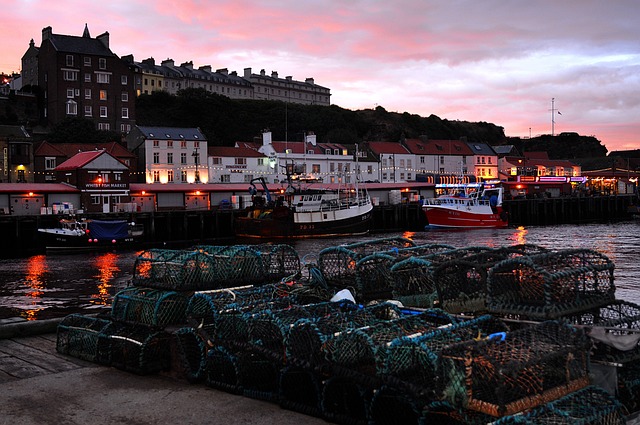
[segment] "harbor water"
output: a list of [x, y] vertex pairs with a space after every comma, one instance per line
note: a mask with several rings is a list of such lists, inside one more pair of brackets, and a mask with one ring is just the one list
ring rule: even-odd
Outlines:
[[[18, 319], [36, 320], [62, 317], [72, 313], [90, 313], [108, 310], [115, 293], [129, 285], [135, 261], [140, 251], [104, 252], [73, 254], [39, 255], [24, 258], [0, 260], [0, 323]], [[358, 238], [310, 239], [291, 242], [302, 258], [309, 261], [325, 247], [355, 242], [362, 240], [400, 236], [411, 238], [417, 245], [434, 243], [451, 245], [455, 247], [486, 246], [494, 248], [519, 244], [533, 244], [556, 250], [578, 248], [593, 249], [609, 257], [615, 265], [616, 298], [640, 304], [640, 220], [607, 224], [594, 224], [515, 227], [505, 229], [449, 230], [434, 230], [415, 232], [373, 234]]]

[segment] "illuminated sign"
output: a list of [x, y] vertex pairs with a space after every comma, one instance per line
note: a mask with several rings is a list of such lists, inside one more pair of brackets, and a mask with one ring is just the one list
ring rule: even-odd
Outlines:
[[567, 178], [566, 177], [556, 176], [540, 176], [539, 179], [540, 182], [567, 182]]

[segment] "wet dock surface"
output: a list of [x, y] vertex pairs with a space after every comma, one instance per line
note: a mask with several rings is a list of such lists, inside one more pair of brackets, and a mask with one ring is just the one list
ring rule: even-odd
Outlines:
[[140, 376], [113, 368], [102, 366], [57, 353], [55, 332], [38, 335], [0, 339], [0, 424], [14, 425], [69, 424], [122, 424], [135, 425], [158, 424], [274, 424], [327, 424], [324, 420], [283, 409], [276, 404], [230, 394], [210, 388], [202, 384], [189, 384], [184, 380], [168, 375], [158, 375]]

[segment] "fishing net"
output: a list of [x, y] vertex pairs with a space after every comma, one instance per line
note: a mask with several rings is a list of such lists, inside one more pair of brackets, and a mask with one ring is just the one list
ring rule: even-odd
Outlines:
[[613, 301], [615, 297], [614, 275], [614, 264], [607, 256], [592, 250], [582, 249], [574, 249], [512, 258], [501, 261], [491, 268], [488, 274], [488, 286], [487, 306], [489, 311], [496, 314], [519, 315], [524, 318], [543, 320], [556, 318], [603, 306]]
[[392, 292], [391, 277], [391, 266], [396, 262], [396, 257], [386, 254], [380, 253], [376, 253], [364, 257], [357, 261], [356, 266], [356, 283], [355, 287], [356, 291], [356, 299], [361, 302], [366, 302], [378, 299], [389, 299], [393, 296]]
[[56, 346], [57, 352], [92, 362], [97, 362], [97, 357], [99, 338], [105, 327], [110, 324], [110, 320], [76, 314], [67, 315], [58, 325], [57, 330], [57, 339]]
[[496, 417], [512, 414], [539, 406], [589, 385], [588, 366], [588, 341], [584, 333], [571, 326], [559, 322], [551, 321], [515, 331], [493, 335], [486, 339], [475, 341], [469, 341], [447, 347], [441, 353], [442, 362], [441, 369], [450, 371], [448, 386], [452, 387], [448, 394], [461, 395], [460, 389], [464, 389], [464, 396], [461, 400], [455, 399], [447, 399], [453, 406], [477, 411]]
[[221, 346], [215, 346], [207, 351], [205, 373], [204, 371], [205, 382], [208, 386], [234, 394], [242, 394], [243, 390], [240, 378], [239, 365], [238, 358], [235, 352], [229, 348]]
[[111, 314], [114, 320], [126, 321], [133, 323], [139, 323], [153, 326], [164, 327], [169, 325], [184, 324], [186, 320], [185, 313], [188, 301], [186, 295], [173, 291], [160, 290], [137, 287], [130, 287], [118, 292], [114, 297], [112, 305]]
[[285, 350], [288, 362], [294, 362], [309, 367], [314, 367], [325, 362], [322, 348], [327, 340], [340, 332], [372, 325], [397, 318], [402, 314], [398, 307], [389, 303], [383, 303], [361, 308], [349, 309], [316, 319], [312, 318], [304, 318], [296, 321], [285, 334]]
[[622, 425], [626, 424], [620, 403], [612, 396], [600, 388], [593, 386], [588, 386], [558, 399], [524, 413], [505, 417], [493, 422], [494, 425], [509, 425], [513, 424], [532, 425]]
[[587, 327], [587, 334], [591, 338], [593, 345], [591, 352], [592, 358], [594, 360], [618, 363], [627, 363], [640, 360], [640, 306], [626, 301], [617, 300], [607, 305], [581, 313], [564, 317], [569, 323]]
[[[326, 341], [323, 348], [335, 374], [339, 376], [350, 376], [367, 381], [376, 382], [384, 373], [384, 367], [387, 355], [387, 348], [398, 338], [426, 333], [440, 326], [449, 325], [455, 321], [451, 316], [440, 310], [430, 310], [417, 314], [404, 315], [400, 318], [370, 326], [339, 333]], [[377, 378], [372, 381], [369, 377]]]
[[508, 332], [508, 326], [502, 321], [487, 314], [474, 319], [463, 321], [454, 321], [450, 324], [444, 323], [427, 333], [406, 336], [392, 341], [386, 349], [383, 377], [383, 381], [390, 386], [402, 390], [405, 395], [411, 394], [411, 396], [424, 402], [435, 400], [461, 398], [454, 392], [461, 389], [449, 386], [449, 380], [456, 374], [454, 369], [441, 369], [440, 354], [446, 348], [457, 343], [479, 339], [486, 339], [489, 335]]
[[145, 325], [133, 324], [121, 322], [111, 322], [101, 332], [98, 347], [97, 358], [99, 363], [107, 364], [120, 369], [139, 374], [148, 374], [170, 369], [171, 362], [170, 347], [171, 335], [167, 333]]

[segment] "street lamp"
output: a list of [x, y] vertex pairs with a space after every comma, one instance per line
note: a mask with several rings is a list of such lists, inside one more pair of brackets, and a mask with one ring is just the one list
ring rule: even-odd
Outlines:
[[197, 144], [194, 151], [192, 154], [193, 158], [194, 156], [195, 164], [195, 183], [200, 183], [200, 179], [198, 167], [199, 161], [198, 147]]

